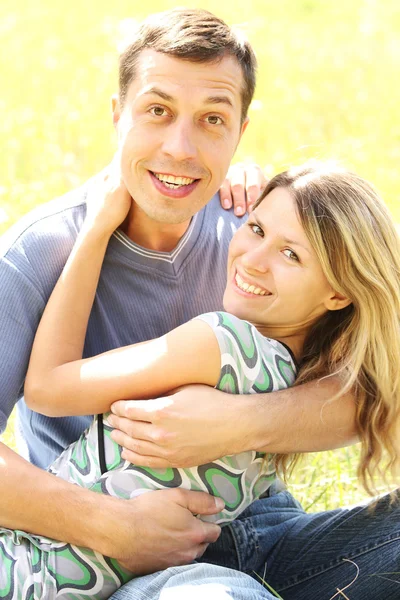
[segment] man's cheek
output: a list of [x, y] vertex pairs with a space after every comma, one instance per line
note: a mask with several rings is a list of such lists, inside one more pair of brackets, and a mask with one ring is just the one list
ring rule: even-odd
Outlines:
[[118, 140], [119, 145], [124, 145], [126, 142], [129, 135], [134, 136], [134, 125], [132, 117], [129, 113], [124, 112], [121, 116], [117, 126]]

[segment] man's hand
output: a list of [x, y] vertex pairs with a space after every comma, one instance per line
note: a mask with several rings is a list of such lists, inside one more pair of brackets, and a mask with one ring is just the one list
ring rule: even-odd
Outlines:
[[131, 500], [114, 500], [112, 513], [115, 521], [108, 521], [105, 536], [110, 538], [100, 550], [105, 554], [116, 558], [122, 566], [138, 575], [154, 572], [173, 566], [188, 564], [202, 555], [209, 544], [216, 541], [220, 534], [220, 526], [203, 521], [193, 515], [212, 515], [223, 509], [224, 505], [222, 500], [202, 492], [196, 492], [177, 488], [178, 489], [153, 491], [141, 495]]
[[137, 401], [120, 401], [113, 404], [111, 409], [114, 414], [107, 419], [111, 426], [115, 428], [111, 435], [114, 440], [124, 448], [122, 456], [134, 464], [155, 468], [178, 467], [188, 467], [206, 463], [226, 455], [237, 453], [254, 447], [254, 433], [252, 429], [252, 418], [247, 406], [249, 398], [244, 395], [235, 397], [206, 386], [192, 385], [181, 389], [169, 396], [153, 400]]
[[250, 164], [237, 163], [229, 168], [227, 176], [220, 189], [220, 195], [221, 205], [226, 209], [230, 209], [233, 205], [235, 214], [239, 216], [245, 215], [246, 211], [250, 212], [255, 202], [264, 188], [267, 182], [266, 178], [261, 168], [254, 163]]
[[225, 502], [206, 493], [179, 489], [152, 491], [128, 500], [101, 494], [80, 487], [53, 475], [29, 463], [0, 442], [0, 478], [3, 492], [0, 496], [0, 525], [10, 529], [18, 529], [84, 547], [91, 548], [102, 554], [116, 559], [126, 568], [136, 574], [149, 573], [175, 565], [186, 564], [202, 555], [208, 544], [216, 541], [220, 533], [220, 526], [197, 519], [194, 515], [210, 515], [221, 512]]
[[314, 452], [342, 447], [359, 441], [355, 419], [355, 403], [351, 392], [329, 403], [340, 390], [341, 383], [339, 378], [331, 377], [276, 392], [265, 394], [230, 395], [206, 386], [191, 385], [177, 391], [170, 396], [153, 400], [116, 402], [111, 407], [113, 414], [108, 420], [116, 430], [111, 433], [114, 440], [124, 448], [123, 457], [135, 464], [153, 468], [186, 467], [203, 464], [224, 456], [250, 450], [274, 453]]

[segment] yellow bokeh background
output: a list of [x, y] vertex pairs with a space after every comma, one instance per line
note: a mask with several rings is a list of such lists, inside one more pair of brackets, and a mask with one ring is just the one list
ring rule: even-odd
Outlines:
[[[270, 174], [310, 157], [336, 158], [374, 183], [381, 192], [396, 221], [400, 222], [400, 188], [398, 174], [400, 159], [399, 85], [397, 79], [400, 68], [400, 6], [397, 0], [251, 0], [236, 3], [226, 0], [217, 3], [204, 0], [185, 4], [208, 9], [241, 28], [252, 42], [259, 60], [259, 75], [255, 98], [250, 110], [251, 123], [236, 154], [236, 160], [255, 160]], [[117, 89], [117, 49], [134, 21], [140, 20], [149, 13], [177, 6], [173, 1], [153, 2], [148, 6], [132, 1], [72, 0], [65, 4], [48, 0], [3, 0], [0, 5], [0, 37], [2, 50], [0, 54], [0, 135], [2, 154], [0, 165], [0, 233], [31, 208], [78, 185], [108, 163], [117, 147], [111, 120], [110, 97]], [[313, 456], [296, 474], [293, 483], [296, 493], [313, 508], [326, 508], [362, 497], [354, 472], [357, 459], [357, 449]]]

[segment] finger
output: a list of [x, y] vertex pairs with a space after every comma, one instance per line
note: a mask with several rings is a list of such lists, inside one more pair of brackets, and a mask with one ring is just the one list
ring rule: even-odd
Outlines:
[[144, 440], [156, 442], [156, 437], [154, 433], [155, 428], [152, 423], [140, 421], [134, 421], [123, 417], [119, 417], [115, 415], [109, 415], [106, 420], [105, 423], [113, 428], [124, 432], [132, 438], [139, 440]]
[[228, 178], [230, 181], [231, 189], [231, 193], [233, 201], [234, 211], [237, 216], [241, 216], [245, 214], [246, 210], [245, 185], [246, 185], [246, 174], [245, 169], [243, 165], [239, 163], [230, 168], [228, 172]]
[[125, 188], [122, 178], [121, 165], [121, 160], [122, 152], [120, 147], [116, 152], [111, 163], [110, 176], [112, 180], [114, 186], [117, 187], [121, 186], [121, 187]]
[[115, 153], [113, 157], [109, 166], [111, 170], [120, 174], [121, 172], [121, 164], [122, 152], [122, 148], [118, 148]]
[[250, 211], [255, 202], [259, 197], [266, 182], [264, 175], [260, 167], [255, 164], [251, 164], [246, 167], [246, 190], [247, 206], [247, 210]]
[[199, 544], [198, 549], [196, 556], [196, 559], [201, 558], [202, 554], [203, 555], [207, 548], [209, 544], [210, 543], [201, 543], [203, 544]]
[[112, 413], [121, 417], [125, 417], [130, 419], [139, 421], [152, 422], [156, 413], [163, 408], [169, 406], [174, 403], [172, 397], [161, 397], [161, 398], [146, 400], [121, 400], [116, 402], [111, 405], [111, 409]]
[[[118, 417], [123, 418], [128, 418], [132, 420], [143, 421], [151, 422], [150, 414], [144, 410], [144, 405], [139, 402], [141, 401], [137, 401], [119, 400], [121, 401], [114, 402], [111, 406], [111, 411], [113, 416], [112, 420], [114, 420]], [[110, 416], [108, 419], [111, 422]], [[116, 426], [113, 422], [113, 426]]]
[[164, 469], [171, 468], [171, 463], [167, 460], [159, 457], [151, 456], [144, 456], [125, 449], [122, 450], [121, 457], [126, 460], [132, 464], [143, 467], [155, 469]]
[[147, 422], [133, 421], [130, 419], [125, 417], [121, 417], [114, 415], [110, 415], [107, 419], [107, 423], [116, 430], [124, 433], [131, 437], [135, 437], [134, 432], [136, 423], [142, 423], [148, 426], [151, 426], [151, 423]]
[[207, 493], [187, 490], [183, 489], [180, 489], [176, 491], [179, 492], [177, 502], [189, 510], [195, 515], [200, 514], [205, 515], [214, 514], [223, 510], [225, 503], [221, 498], [213, 496]]
[[140, 440], [133, 438], [128, 434], [122, 431], [116, 430], [115, 429], [110, 433], [111, 437], [117, 444], [121, 446], [125, 449], [146, 456], [158, 456], [162, 458], [167, 458], [164, 449], [158, 446], [152, 442]]
[[219, 537], [221, 532], [221, 528], [217, 525], [213, 523], [209, 523], [202, 521], [203, 528], [204, 534], [204, 543], [208, 544], [209, 543], [214, 543]]
[[229, 209], [233, 206], [232, 205], [231, 186], [228, 178], [226, 178], [222, 184], [219, 191], [220, 195], [220, 202], [224, 209]]

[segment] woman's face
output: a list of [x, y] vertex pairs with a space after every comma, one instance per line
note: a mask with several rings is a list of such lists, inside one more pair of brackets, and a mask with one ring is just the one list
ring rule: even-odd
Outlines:
[[294, 201], [289, 191], [284, 188], [275, 188], [250, 215], [247, 222], [237, 231], [231, 242], [228, 259], [228, 278], [224, 298], [224, 309], [256, 325], [264, 334], [275, 337], [307, 332], [312, 323], [328, 310], [335, 294], [325, 276], [316, 255], [307, 238], [297, 214]]

